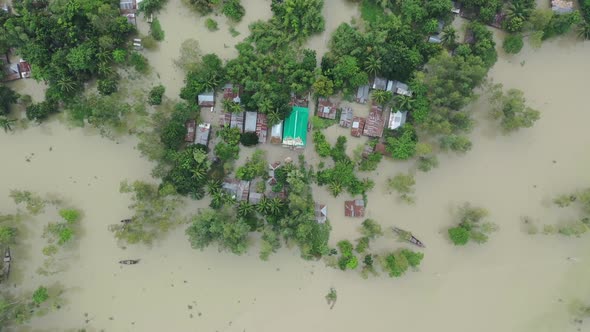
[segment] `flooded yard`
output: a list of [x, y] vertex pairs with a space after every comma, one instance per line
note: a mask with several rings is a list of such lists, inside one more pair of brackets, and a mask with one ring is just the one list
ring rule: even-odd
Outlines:
[[[214, 246], [202, 252], [191, 249], [183, 226], [152, 246], [119, 246], [107, 226], [129, 216], [129, 197], [118, 192], [121, 180], [150, 180], [151, 164], [140, 156], [133, 136], [111, 141], [79, 129], [69, 129], [56, 121], [7, 134], [0, 132], [0, 150], [3, 154], [0, 181], [0, 212], [15, 212], [8, 190], [21, 189], [42, 193], [56, 193], [84, 212], [82, 238], [67, 258], [67, 269], [55, 275], [41, 276], [35, 272], [42, 262], [40, 238], [43, 224], [53, 221], [48, 213], [25, 222], [27, 231], [14, 252], [15, 272], [10, 283], [29, 290], [41, 284], [60, 284], [65, 290], [63, 308], [31, 321], [22, 331], [64, 331], [84, 328], [88, 331], [254, 331], [258, 332], [333, 331], [410, 331], [496, 332], [500, 331], [545, 332], [588, 330], [590, 325], [573, 325], [570, 305], [574, 300], [590, 301], [590, 243], [587, 237], [573, 238], [528, 234], [522, 230], [521, 217], [525, 215], [546, 224], [562, 221], [565, 215], [550, 202], [556, 195], [590, 185], [590, 136], [586, 128], [590, 120], [585, 96], [590, 65], [590, 43], [563, 38], [547, 42], [538, 51], [525, 47], [518, 56], [501, 56], [489, 75], [496, 83], [523, 90], [531, 106], [541, 111], [541, 118], [533, 127], [508, 136], [501, 135], [486, 117], [487, 105], [483, 98], [471, 105], [479, 122], [471, 136], [474, 148], [465, 155], [441, 155], [439, 168], [416, 175], [416, 205], [401, 204], [385, 187], [386, 179], [411, 167], [409, 163], [384, 160], [371, 176], [377, 185], [368, 195], [367, 215], [388, 228], [394, 225], [413, 231], [426, 245], [421, 269], [394, 280], [384, 275], [364, 281], [356, 271], [344, 272], [326, 267], [323, 262], [302, 262], [296, 249], [283, 248], [267, 262], [260, 261], [256, 245], [243, 257], [217, 251]], [[219, 32], [206, 31], [203, 20], [185, 8], [180, 0], [171, 0], [159, 17], [167, 37], [158, 50], [146, 54], [171, 98], [177, 97], [185, 75], [172, 64], [184, 39], [197, 38], [203, 53], [213, 52], [226, 59], [237, 55], [233, 45], [247, 35], [247, 23], [270, 17], [269, 0], [242, 0], [247, 14], [236, 28], [242, 34], [232, 38], [221, 16]], [[446, 235], [454, 206], [467, 201], [490, 210], [490, 219], [501, 227], [485, 245], [452, 246]], [[332, 228], [331, 243], [361, 237], [357, 230], [363, 219], [344, 217], [343, 201], [350, 198], [346, 194], [334, 199], [324, 188], [315, 188], [314, 197], [327, 205]], [[333, 29], [357, 14], [357, 9], [346, 1], [326, 0], [327, 29]], [[333, 127], [325, 132], [332, 143], [338, 135], [346, 135], [351, 149], [361, 142], [349, 135], [349, 130]], [[383, 237], [374, 247], [386, 249], [406, 246], [392, 237]], [[271, 146], [268, 160], [294, 156], [293, 151]], [[327, 33], [310, 39], [309, 45], [323, 54]], [[332, 286], [338, 291], [338, 301], [331, 311], [324, 297]], [[120, 266], [119, 259], [141, 258], [141, 265]], [[308, 161], [318, 161], [311, 145], [305, 151]], [[207, 207], [207, 200], [190, 202], [193, 207]]]

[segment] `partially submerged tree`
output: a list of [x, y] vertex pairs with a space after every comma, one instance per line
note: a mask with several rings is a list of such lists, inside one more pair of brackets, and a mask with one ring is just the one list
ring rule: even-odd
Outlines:
[[478, 207], [474, 207], [469, 203], [465, 203], [459, 207], [456, 213], [456, 218], [458, 222], [457, 226], [448, 229], [448, 233], [451, 240], [455, 245], [465, 245], [471, 240], [481, 244], [486, 242], [490, 233], [497, 230], [497, 226], [493, 223], [483, 221], [489, 214], [486, 209]]
[[503, 93], [501, 84], [495, 84], [490, 89], [491, 96], [490, 100], [492, 104], [491, 115], [493, 118], [500, 121], [500, 125], [504, 133], [509, 133], [517, 130], [521, 128], [529, 128], [533, 126], [536, 121], [540, 119], [540, 112], [526, 105], [526, 101], [524, 97], [524, 93], [520, 90], [514, 89], [510, 89], [505, 93]]
[[415, 182], [414, 176], [411, 174], [407, 174], [399, 173], [392, 178], [388, 179], [388, 187], [394, 190], [399, 193], [399, 198], [403, 201], [411, 204], [415, 202], [415, 197], [413, 196], [414, 192], [414, 188]]

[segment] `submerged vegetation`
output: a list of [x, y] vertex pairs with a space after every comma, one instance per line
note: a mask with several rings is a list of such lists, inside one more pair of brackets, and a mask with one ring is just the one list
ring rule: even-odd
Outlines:
[[489, 234], [497, 230], [497, 225], [491, 222], [484, 222], [483, 220], [488, 216], [489, 212], [483, 208], [473, 206], [469, 203], [465, 203], [457, 208], [456, 219], [458, 221], [458, 225], [448, 229], [448, 234], [453, 244], [459, 246], [466, 245], [471, 240], [480, 244], [487, 242]]

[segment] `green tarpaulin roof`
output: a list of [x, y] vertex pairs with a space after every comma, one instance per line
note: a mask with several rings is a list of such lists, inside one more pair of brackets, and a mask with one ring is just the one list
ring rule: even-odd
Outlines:
[[294, 106], [292, 111], [288, 118], [286, 118], [284, 123], [283, 144], [291, 146], [299, 146], [303, 147], [306, 146], [307, 129], [308, 123], [309, 112], [308, 108]]

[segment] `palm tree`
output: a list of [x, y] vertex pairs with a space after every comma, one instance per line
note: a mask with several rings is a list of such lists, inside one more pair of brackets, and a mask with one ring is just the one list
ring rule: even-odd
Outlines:
[[271, 112], [272, 108], [272, 103], [270, 99], [266, 98], [263, 98], [258, 104], [259, 111], [264, 114], [267, 114]]
[[590, 39], [590, 22], [586, 21], [584, 21], [578, 25], [578, 36], [581, 38], [586, 39]]
[[240, 201], [237, 208], [237, 213], [238, 217], [246, 217], [250, 215], [254, 212], [255, 208], [255, 206], [251, 204], [246, 201]]
[[275, 197], [276, 198], [272, 198], [269, 203], [269, 212], [274, 215], [278, 215], [279, 214], [281, 209], [282, 209], [283, 203], [279, 198]]
[[221, 185], [220, 181], [214, 179], [207, 181], [207, 186], [208, 194], [211, 195], [217, 191], [221, 190]]
[[456, 44], [457, 35], [456, 31], [453, 27], [449, 25], [444, 28], [442, 32], [443, 32], [441, 39], [442, 44], [446, 47], [450, 49], [454, 48]]
[[76, 90], [77, 87], [77, 83], [70, 78], [64, 77], [62, 77], [56, 82], [57, 86], [62, 93], [64, 93], [68, 94]]
[[279, 109], [275, 109], [270, 112], [267, 117], [269, 125], [274, 125], [278, 124], [281, 120], [280, 114], [278, 110]]
[[381, 69], [382, 64], [381, 59], [377, 57], [374, 55], [370, 55], [365, 62], [364, 67], [365, 67], [365, 71], [371, 76], [375, 76]]
[[220, 208], [225, 202], [225, 193], [220, 190], [217, 190], [211, 193], [211, 201], [210, 206], [215, 209]]
[[329, 183], [329, 188], [334, 197], [337, 197], [342, 191], [342, 186], [341, 182], [335, 180]]
[[224, 99], [222, 104], [225, 112], [234, 113], [238, 113], [242, 111], [242, 108], [240, 104], [239, 103], [235, 103], [233, 100]]
[[403, 95], [399, 95], [395, 97], [396, 103], [396, 104], [398, 108], [399, 109], [407, 111], [411, 111], [413, 107], [413, 100], [411, 97]]
[[266, 215], [269, 213], [270, 209], [270, 199], [266, 198], [267, 197], [262, 197], [258, 204], [256, 206], [256, 210], [257, 208], [258, 212], [264, 215]]
[[529, 15], [530, 15], [531, 9], [525, 6], [524, 2], [520, 1], [516, 2], [512, 2], [509, 6], [506, 12], [507, 13], [507, 17], [510, 21], [511, 20], [515, 18], [520, 18], [525, 22]]
[[4, 129], [5, 132], [12, 131], [12, 127], [11, 124], [17, 121], [13, 119], [9, 119], [5, 116], [0, 116], [0, 127]]
[[197, 179], [195, 180], [200, 181], [204, 180], [207, 175], [207, 170], [203, 167], [195, 167], [192, 171], [192, 178]]
[[371, 99], [372, 97], [373, 102], [379, 105], [384, 105], [390, 101], [392, 97], [393, 97], [391, 92], [390, 91], [376, 90], [372, 93]]

